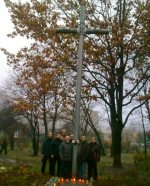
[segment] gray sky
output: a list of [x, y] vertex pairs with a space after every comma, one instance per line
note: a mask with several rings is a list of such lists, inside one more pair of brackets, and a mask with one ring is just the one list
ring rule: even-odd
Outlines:
[[[1, 12], [0, 21], [1, 25], [2, 25], [0, 29], [0, 48], [5, 48], [9, 51], [13, 53], [16, 53], [20, 48], [25, 46], [27, 43], [27, 42], [24, 38], [18, 37], [14, 39], [10, 38], [7, 37], [7, 34], [11, 33], [13, 30], [13, 24], [12, 24], [10, 16], [3, 0], [0, 0], [0, 14]], [[9, 77], [9, 74], [13, 73], [10, 67], [8, 67], [6, 57], [0, 50], [0, 86], [5, 80], [5, 79]], [[21, 0], [21, 2], [25, 2], [25, 0]], [[13, 0], [14, 2], [19, 0]]]

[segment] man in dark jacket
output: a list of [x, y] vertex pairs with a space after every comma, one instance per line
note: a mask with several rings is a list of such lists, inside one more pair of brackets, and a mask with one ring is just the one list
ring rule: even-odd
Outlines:
[[60, 154], [61, 164], [61, 174], [60, 176], [66, 179], [67, 178], [71, 178], [72, 161], [72, 158], [73, 146], [70, 139], [70, 136], [67, 135], [65, 138], [65, 142], [64, 140], [60, 145], [59, 154]]
[[61, 138], [61, 134], [58, 132], [56, 135], [56, 137], [53, 141], [52, 146], [54, 158], [54, 167], [55, 169], [57, 163], [57, 173], [56, 173], [59, 178], [60, 174], [61, 160], [59, 154], [59, 150], [61, 142], [62, 142]]
[[2, 144], [2, 148], [4, 151], [6, 156], [7, 154], [7, 143], [6, 138], [4, 138]]
[[94, 180], [96, 180], [98, 175], [97, 167], [97, 163], [100, 159], [101, 152], [100, 150], [100, 146], [97, 144], [96, 139], [97, 138], [93, 137], [92, 136], [91, 141], [89, 144], [89, 148], [87, 160], [88, 168], [88, 180], [89, 180], [93, 177]]
[[45, 173], [45, 169], [47, 160], [49, 160], [49, 174], [52, 176], [54, 176], [54, 160], [53, 162], [54, 158], [54, 157], [52, 149], [52, 144], [53, 140], [52, 138], [52, 134], [53, 133], [49, 132], [48, 137], [43, 143], [42, 148], [42, 162], [41, 173], [45, 174], [43, 173]]
[[78, 172], [78, 178], [83, 179], [87, 178], [86, 177], [86, 166], [88, 151], [88, 144], [86, 140], [86, 138], [83, 134], [83, 136], [81, 136], [80, 142], [78, 148], [78, 169], [77, 174]]
[[0, 155], [3, 151], [2, 142], [0, 140]]

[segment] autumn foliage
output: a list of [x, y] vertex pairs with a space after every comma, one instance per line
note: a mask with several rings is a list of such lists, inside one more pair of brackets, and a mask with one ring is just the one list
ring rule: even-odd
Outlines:
[[[107, 1], [96, 1], [88, 0], [86, 3], [86, 27], [91, 28], [109, 28], [109, 35], [85, 35], [84, 44], [83, 77], [82, 92], [82, 96], [93, 102], [101, 100], [107, 107], [109, 111], [110, 123], [112, 134], [112, 152], [114, 159], [113, 164], [116, 168], [121, 166], [121, 139], [122, 131], [133, 112], [145, 103], [145, 99], [138, 103], [139, 93], [147, 83], [150, 77], [149, 54], [149, 11], [150, 3], [141, 1], [132, 2], [134, 1], [116, 0], [115, 2]], [[15, 83], [25, 91], [26, 95], [21, 94], [17, 99], [18, 103], [18, 108], [24, 110], [31, 110], [35, 108], [41, 112], [42, 108], [41, 104], [45, 97], [44, 102], [48, 105], [44, 107], [45, 111], [50, 112], [46, 109], [51, 107], [54, 113], [56, 107], [54, 95], [57, 95], [57, 105], [61, 111], [69, 105], [73, 110], [77, 65], [78, 35], [62, 34], [56, 34], [55, 28], [66, 27], [78, 27], [79, 7], [79, 2], [70, 0], [66, 1], [59, 0], [55, 1], [42, 1], [34, 0], [24, 3], [14, 3], [9, 0], [5, 0], [6, 5], [10, 13], [13, 22], [15, 26], [15, 31], [8, 36], [13, 37], [19, 35], [24, 36], [32, 41], [31, 47], [20, 50], [16, 55], [12, 55], [6, 52], [8, 56], [8, 61], [14, 68], [18, 76]]]

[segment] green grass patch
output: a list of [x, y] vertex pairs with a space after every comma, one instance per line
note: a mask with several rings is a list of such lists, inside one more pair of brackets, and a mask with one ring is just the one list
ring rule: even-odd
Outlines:
[[[94, 184], [94, 186], [146, 186], [150, 185], [150, 169], [146, 168], [148, 163], [150, 167], [150, 159], [148, 155], [146, 160], [144, 154], [122, 154], [122, 168], [117, 169], [112, 167], [113, 158], [108, 156], [102, 157], [98, 165], [98, 170], [99, 174], [98, 179]], [[42, 176], [40, 172], [41, 164], [41, 155], [35, 156], [32, 155], [32, 149], [26, 149], [20, 150], [18, 149], [14, 151], [8, 151], [8, 155], [6, 156], [2, 154], [0, 156], [1, 161], [0, 163], [0, 167], [6, 167], [6, 169], [0, 169], [0, 186], [42, 186], [51, 178], [48, 174]], [[11, 159], [15, 160], [15, 163], [10, 163], [7, 159]], [[47, 168], [46, 172], [48, 172], [48, 163]]]

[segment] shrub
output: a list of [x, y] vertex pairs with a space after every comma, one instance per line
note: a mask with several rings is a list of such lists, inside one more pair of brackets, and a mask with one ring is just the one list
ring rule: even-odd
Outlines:
[[150, 170], [150, 154], [146, 154], [146, 156], [143, 152], [139, 152], [135, 154], [134, 157], [134, 163], [135, 167], [143, 170]]

